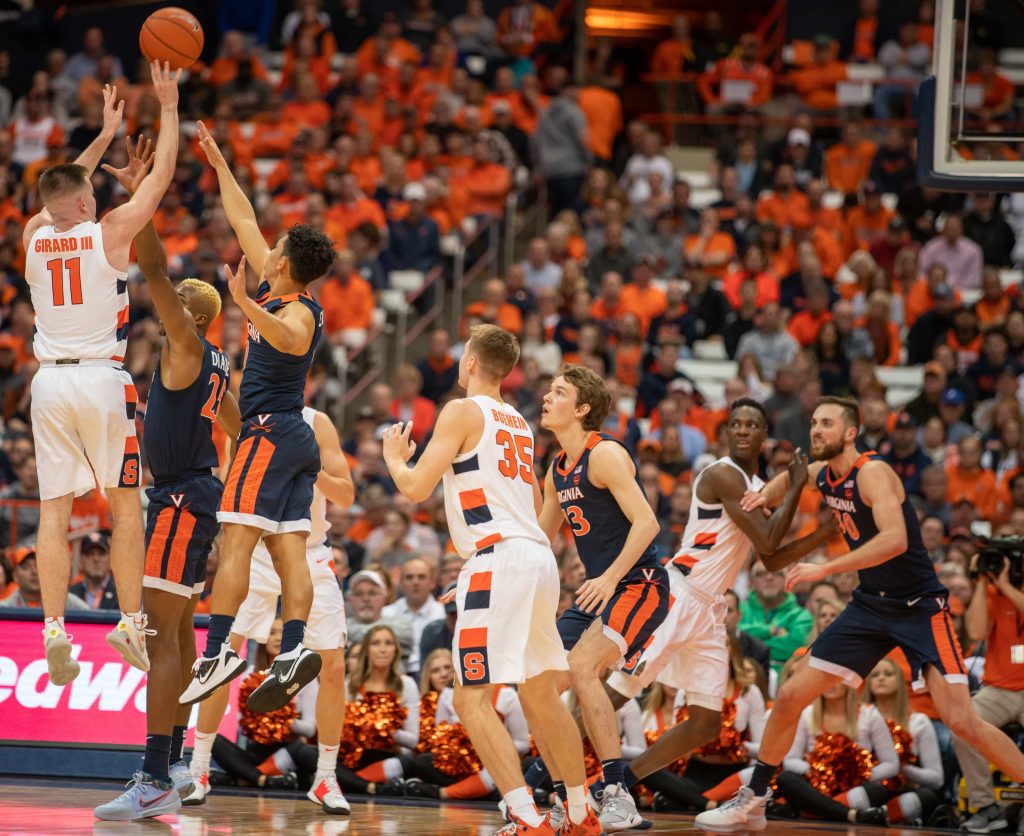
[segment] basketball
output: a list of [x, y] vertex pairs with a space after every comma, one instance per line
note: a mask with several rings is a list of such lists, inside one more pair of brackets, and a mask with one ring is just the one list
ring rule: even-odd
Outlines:
[[176, 7], [167, 7], [158, 10], [149, 16], [140, 31], [139, 40], [140, 49], [145, 57], [151, 61], [168, 62], [172, 69], [187, 69], [193, 65], [201, 53], [204, 43], [204, 33], [197, 19], [187, 10]]

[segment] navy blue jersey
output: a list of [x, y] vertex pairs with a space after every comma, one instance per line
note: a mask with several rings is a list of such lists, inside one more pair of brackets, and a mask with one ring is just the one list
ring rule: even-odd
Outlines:
[[[924, 595], [946, 595], [946, 590], [938, 581], [933, 565], [924, 547], [916, 514], [905, 492], [902, 506], [907, 538], [907, 548], [905, 552], [878, 565], [859, 571], [860, 588], [864, 593], [891, 598], [911, 598]], [[817, 485], [827, 505], [833, 512], [846, 541], [851, 550], [863, 545], [878, 534], [872, 510], [861, 498], [857, 482], [860, 469], [871, 460], [883, 460], [874, 450], [860, 454], [848, 474], [836, 479], [828, 466], [822, 468], [817, 475]]]
[[169, 390], [162, 384], [159, 361], [151, 385], [144, 424], [143, 443], [149, 467], [157, 483], [171, 481], [217, 467], [219, 458], [212, 437], [213, 423], [228, 386], [230, 371], [229, 357], [200, 336], [203, 349], [203, 359], [198, 376], [190, 386], [181, 390]]
[[[578, 553], [585, 567], [588, 578], [596, 578], [607, 570], [620, 554], [631, 528], [631, 523], [624, 513], [610, 489], [595, 487], [588, 479], [588, 468], [590, 453], [602, 441], [617, 444], [621, 443], [608, 434], [593, 432], [589, 437], [583, 451], [574, 463], [568, 464], [564, 450], [557, 458], [553, 467], [553, 480], [561, 508], [572, 529]], [[651, 580], [650, 574], [645, 575], [641, 570], [656, 570], [655, 575], [663, 572], [653, 540], [624, 580]]]
[[302, 355], [293, 355], [279, 351], [265, 340], [252, 322], [248, 322], [248, 342], [243, 377], [240, 389], [239, 406], [243, 422], [257, 414], [285, 412], [301, 412], [304, 405], [304, 392], [307, 375], [323, 329], [323, 309], [308, 292], [276, 297], [269, 297], [269, 284], [265, 282], [260, 285], [257, 301], [267, 313], [274, 313], [286, 304], [297, 302], [306, 306], [313, 315], [314, 333], [308, 350]]

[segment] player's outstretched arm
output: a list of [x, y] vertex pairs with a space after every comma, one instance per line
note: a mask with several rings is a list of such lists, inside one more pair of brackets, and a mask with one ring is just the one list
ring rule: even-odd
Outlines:
[[246, 257], [243, 255], [235, 272], [225, 263], [224, 268], [232, 298], [260, 333], [262, 339], [281, 352], [299, 356], [304, 355], [309, 349], [315, 330], [315, 324], [312, 313], [304, 304], [298, 303], [287, 304], [274, 313], [267, 312], [248, 295], [246, 280]]
[[480, 427], [482, 423], [482, 412], [468, 400], [460, 399], [449, 402], [441, 411], [437, 419], [430, 441], [414, 467], [409, 467], [408, 463], [415, 451], [417, 445], [411, 439], [412, 421], [405, 425], [398, 423], [390, 427], [384, 435], [383, 446], [384, 461], [399, 491], [413, 502], [421, 502], [429, 498], [460, 451], [462, 444], [472, 430]]
[[237, 182], [215, 140], [203, 122], [199, 120], [197, 127], [199, 142], [209, 162], [217, 174], [223, 208], [228, 220], [240, 243], [243, 253], [258, 277], [262, 278], [266, 260], [270, 250], [260, 230], [255, 212], [248, 199]]
[[631, 525], [621, 552], [604, 573], [598, 577], [586, 580], [577, 592], [576, 604], [584, 612], [601, 612], [620, 581], [637, 562], [661, 530], [654, 512], [635, 478], [635, 464], [626, 450], [620, 444], [602, 443], [594, 447], [589, 456], [588, 477], [595, 487], [609, 489]]
[[178, 85], [181, 74], [180, 69], [171, 74], [169, 64], [160, 67], [159, 62], [152, 62], [151, 68], [154, 90], [161, 105], [159, 129], [152, 171], [139, 185], [131, 199], [125, 204], [111, 211], [103, 220], [105, 243], [112, 250], [128, 246], [132, 240], [156, 212], [173, 176], [178, 150]]
[[759, 554], [770, 555], [775, 552], [789, 528], [798, 505], [800, 495], [807, 480], [807, 459], [798, 448], [787, 471], [787, 487], [781, 504], [767, 520], [760, 509], [749, 511], [743, 510], [742, 501], [747, 492], [746, 484], [741, 474], [734, 468], [726, 466], [715, 466], [702, 478], [721, 502], [727, 514], [747, 536]]
[[549, 540], [553, 544], [563, 522], [563, 513], [557, 497], [557, 492], [554, 484], [553, 471], [554, 465], [552, 464], [545, 478], [545, 485], [542, 497], [542, 502], [538, 516], [539, 525]]
[[327, 499], [339, 506], [346, 508], [354, 502], [355, 492], [353, 481], [348, 463], [342, 451], [337, 429], [328, 416], [317, 411], [314, 418], [313, 428], [320, 453], [321, 469], [316, 485]]
[[759, 555], [759, 558], [769, 571], [778, 571], [800, 560], [820, 548], [839, 534], [839, 529], [834, 517], [830, 517], [828, 522], [804, 537], [792, 541], [779, 547], [775, 552], [769, 555]]
[[787, 577], [786, 585], [787, 591], [802, 581], [816, 581], [829, 575], [860, 570], [878, 565], [904, 552], [907, 547], [907, 531], [902, 509], [902, 505], [905, 495], [902, 482], [890, 466], [879, 460], [873, 460], [864, 465], [857, 476], [857, 488], [862, 498], [871, 509], [878, 534], [854, 550], [827, 563], [818, 565], [800, 564], [794, 567]]

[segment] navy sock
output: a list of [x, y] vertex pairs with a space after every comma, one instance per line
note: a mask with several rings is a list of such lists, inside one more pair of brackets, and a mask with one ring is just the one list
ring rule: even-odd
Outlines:
[[549, 775], [548, 771], [542, 760], [538, 759], [529, 767], [524, 776], [526, 785], [532, 790], [537, 789]]
[[206, 648], [203, 655], [206, 659], [216, 657], [220, 652], [222, 646], [227, 640], [234, 620], [234, 616], [211, 614], [209, 618]]
[[616, 758], [602, 761], [602, 772], [605, 785], [624, 784], [623, 765], [621, 758]]
[[558, 781], [553, 782], [554, 790], [564, 805], [567, 803], [567, 791], [564, 782]]
[[188, 727], [175, 725], [173, 729], [171, 740], [170, 758], [172, 763], [176, 763], [184, 759], [185, 737]]
[[748, 785], [755, 795], [760, 796], [764, 796], [767, 792], [771, 781], [778, 770], [778, 765], [771, 765], [763, 763], [760, 759], [756, 759], [753, 773]]
[[281, 644], [281, 653], [286, 654], [293, 650], [301, 643], [303, 639], [306, 622], [302, 620], [290, 620], [283, 624]]
[[623, 769], [623, 784], [626, 789], [630, 789], [638, 783], [641, 780], [634, 774], [629, 765], [625, 765]]
[[144, 759], [143, 770], [154, 778], [165, 783], [169, 781], [169, 760], [171, 748], [171, 737], [167, 735], [147, 735]]

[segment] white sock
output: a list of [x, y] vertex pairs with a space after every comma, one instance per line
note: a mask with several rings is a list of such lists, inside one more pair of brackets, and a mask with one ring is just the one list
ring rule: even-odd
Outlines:
[[914, 792], [907, 792], [898, 796], [897, 801], [903, 816], [903, 822], [911, 821], [919, 816], [923, 808], [920, 797]]
[[586, 794], [586, 790], [584, 786], [571, 787], [566, 785], [567, 799], [567, 813], [569, 821], [575, 824], [580, 824], [586, 819], [589, 812]]
[[846, 792], [846, 800], [847, 806], [855, 810], [864, 810], [869, 808], [871, 804], [865, 789], [861, 785], [851, 789]]
[[209, 771], [213, 745], [216, 738], [216, 732], [212, 733], [204, 733], [196, 730], [192, 758], [190, 766], [196, 771], [201, 772], [205, 772]]
[[143, 621], [143, 611], [141, 610], [134, 613], [121, 612], [121, 616], [123, 621], [132, 623], [137, 626]]
[[44, 620], [44, 628], [48, 628], [55, 625], [62, 633], [66, 633], [64, 620], [64, 616], [59, 616], [55, 617], [49, 617]]
[[525, 785], [506, 794], [504, 798], [510, 812], [530, 827], [539, 827], [544, 820], [537, 809], [529, 789]]
[[481, 771], [478, 776], [483, 784], [488, 790], [493, 791], [496, 786], [488, 771], [484, 767]]
[[317, 775], [331, 774], [335, 772], [339, 749], [339, 745], [329, 746], [322, 743], [318, 743], [318, 758], [316, 770]]
[[383, 768], [386, 780], [396, 780], [404, 777], [404, 770], [402, 765], [402, 761], [398, 758], [388, 758], [383, 761]]

